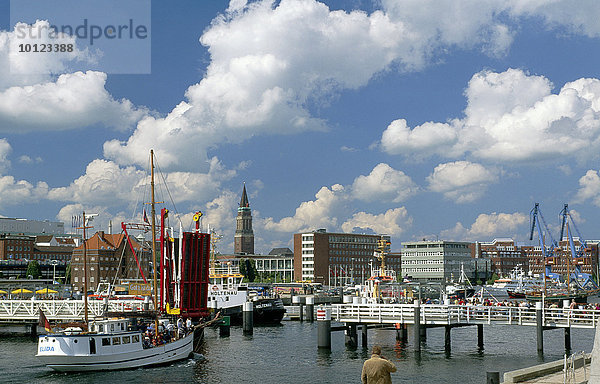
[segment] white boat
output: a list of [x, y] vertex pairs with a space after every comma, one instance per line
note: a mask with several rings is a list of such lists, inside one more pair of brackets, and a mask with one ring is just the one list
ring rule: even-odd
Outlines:
[[526, 290], [531, 289], [543, 284], [543, 279], [536, 278], [530, 275], [525, 274], [520, 265], [517, 265], [511, 272], [508, 277], [497, 279], [493, 284], [484, 286], [485, 291], [493, 295], [500, 297], [506, 297], [504, 296], [512, 297], [517, 293], [524, 293]]
[[96, 371], [126, 369], [166, 364], [193, 356], [194, 338], [194, 332], [190, 332], [180, 339], [164, 344], [156, 346], [151, 346], [144, 343], [144, 334], [140, 331], [128, 331], [128, 321], [124, 319], [109, 319], [90, 322], [90, 332], [82, 333], [81, 328], [75, 329], [68, 329], [60, 334], [39, 335], [37, 357], [49, 367], [57, 371], [66, 372]]
[[[167, 325], [170, 320], [159, 317], [166, 312], [173, 319], [182, 314], [192, 318], [199, 305], [194, 306], [186, 305], [184, 310], [193, 309], [184, 313], [179, 305], [162, 307], [163, 295], [158, 301], [157, 268], [155, 268], [153, 278], [154, 304], [155, 312], [142, 314], [145, 317], [151, 317], [156, 336], [152, 344], [148, 341], [153, 335], [149, 334], [147, 343], [144, 334], [137, 324], [136, 314], [121, 314], [132, 318], [107, 318], [88, 321], [87, 302], [88, 296], [84, 293], [84, 322], [81, 327], [67, 329], [59, 333], [50, 333], [39, 336], [36, 356], [44, 362], [48, 367], [58, 371], [71, 372], [128, 369], [169, 363], [193, 356], [193, 350], [202, 339], [203, 329], [208, 323], [196, 326], [180, 338], [176, 338], [172, 331], [167, 333], [171, 336], [166, 338], [162, 332], [160, 323]], [[153, 264], [158, 265], [156, 257], [156, 238], [154, 184], [154, 172], [153, 151], [151, 151], [151, 215], [152, 222], [151, 226], [153, 254]], [[86, 265], [85, 231], [87, 219], [84, 211], [83, 234], [83, 251], [84, 269]], [[187, 247], [181, 258], [190, 259], [194, 257], [192, 247]], [[44, 315], [40, 312], [40, 323], [50, 332], [50, 325]], [[163, 293], [172, 291], [174, 286], [164, 283]], [[202, 295], [207, 292], [202, 292], [193, 299], [199, 303], [204, 302]], [[184, 235], [195, 240], [198, 233], [184, 233]], [[162, 264], [166, 264], [165, 250], [161, 249]], [[166, 216], [166, 210], [162, 209], [161, 222]], [[87, 283], [84, 279], [84, 292], [87, 292]], [[106, 300], [110, 298], [110, 289], [106, 294]], [[136, 325], [129, 328], [128, 323]], [[202, 285], [196, 284], [197, 289]], [[105, 313], [106, 317], [113, 316]], [[201, 244], [197, 240], [195, 245]]]
[[253, 302], [253, 320], [255, 324], [276, 324], [280, 322], [285, 314], [285, 308], [281, 299], [279, 298], [261, 295], [254, 291], [249, 290], [248, 285], [243, 282], [243, 275], [239, 272], [239, 268], [229, 264], [225, 266], [214, 266], [209, 269], [209, 278], [208, 303], [214, 310], [218, 311], [224, 316], [230, 316], [232, 323], [240, 323], [242, 320], [242, 314], [243, 304], [248, 301]]

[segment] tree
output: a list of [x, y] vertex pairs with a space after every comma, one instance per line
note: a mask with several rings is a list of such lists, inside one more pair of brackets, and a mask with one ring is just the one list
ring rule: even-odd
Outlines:
[[496, 281], [494, 280], [496, 280], [500, 277], [495, 273], [493, 273], [490, 279], [489, 283], [492, 283]]
[[246, 259], [246, 266], [247, 274], [246, 276], [250, 282], [254, 282], [255, 279], [257, 275], [256, 265], [255, 264], [255, 260]]
[[246, 276], [246, 259], [240, 259], [239, 264], [239, 268], [240, 274], [242, 274], [245, 278]]
[[256, 271], [255, 261], [250, 259], [241, 259], [239, 263], [239, 268], [240, 272], [248, 282], [254, 282], [255, 279], [257, 275], [257, 269]]
[[65, 275], [65, 283], [70, 284], [71, 280], [71, 264], [69, 263], [66, 268]]
[[33, 260], [28, 263], [27, 273], [26, 274], [27, 276], [31, 276], [35, 279], [37, 279], [41, 277], [42, 276], [41, 269], [38, 262], [35, 260]]

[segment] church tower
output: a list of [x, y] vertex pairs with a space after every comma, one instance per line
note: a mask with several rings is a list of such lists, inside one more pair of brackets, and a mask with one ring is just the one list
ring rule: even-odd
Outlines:
[[244, 182], [244, 185], [242, 195], [238, 209], [238, 212], [236, 220], [236, 230], [234, 238], [234, 253], [239, 254], [254, 254], [254, 236], [252, 226], [252, 219], [251, 212]]

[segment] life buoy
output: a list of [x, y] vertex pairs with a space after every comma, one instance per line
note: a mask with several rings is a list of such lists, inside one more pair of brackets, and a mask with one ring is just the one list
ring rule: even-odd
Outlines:
[[219, 288], [217, 285], [213, 285], [212, 288], [213, 291], [217, 291]]

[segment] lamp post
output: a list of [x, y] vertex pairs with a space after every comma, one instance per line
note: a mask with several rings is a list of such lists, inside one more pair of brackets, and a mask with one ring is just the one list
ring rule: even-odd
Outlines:
[[56, 282], [56, 276], [55, 269], [56, 271], [56, 266], [58, 263], [58, 261], [56, 260], [51, 260], [51, 264], [53, 267], [53, 284], [57, 283]]

